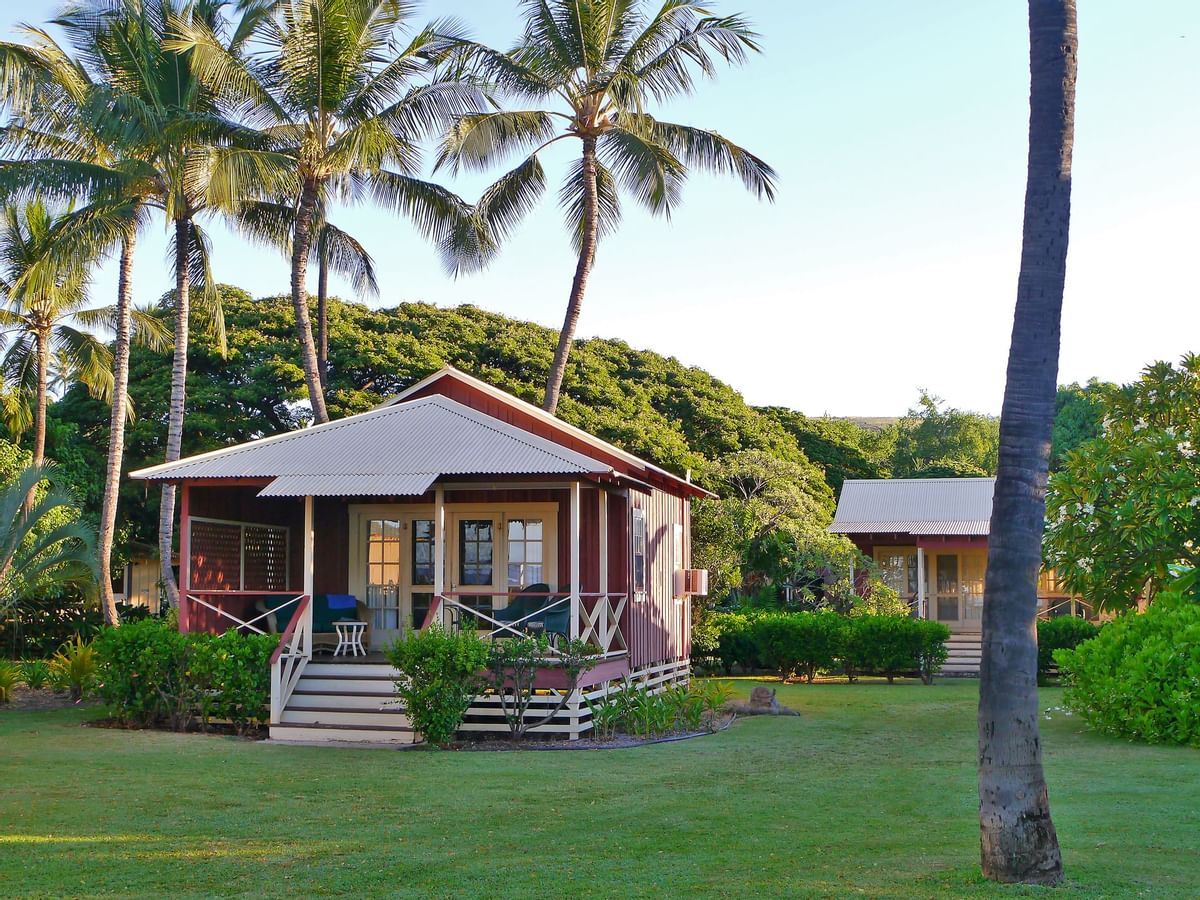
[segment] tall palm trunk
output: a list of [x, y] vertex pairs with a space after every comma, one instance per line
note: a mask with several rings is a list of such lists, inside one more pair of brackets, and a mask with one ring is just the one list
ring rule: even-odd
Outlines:
[[583, 141], [584, 214], [584, 227], [579, 257], [570, 295], [566, 314], [546, 386], [543, 409], [554, 415], [558, 404], [569, 354], [572, 346], [590, 273], [594, 262], [599, 230], [599, 207], [597, 177], [597, 138], [586, 136]]
[[303, 186], [297, 212], [292, 257], [291, 289], [298, 336], [301, 347], [301, 361], [305, 375], [315, 423], [320, 424], [329, 421], [309, 312], [306, 287], [307, 266], [312, 243], [312, 222], [318, 196], [318, 187], [315, 181], [308, 179]]
[[327, 250], [323, 245], [319, 251], [318, 264], [317, 341], [319, 376], [323, 392], [328, 390], [328, 282], [329, 278]]
[[45, 456], [48, 381], [49, 377], [49, 344], [50, 334], [48, 328], [39, 327], [35, 335], [36, 371], [36, 394], [34, 432], [34, 440], [32, 464], [37, 467], [43, 464]]
[[[176, 281], [174, 351], [165, 462], [173, 462], [180, 458], [185, 413], [190, 311], [190, 275], [188, 263], [191, 234], [191, 218], [183, 217], [175, 221], [175, 249]], [[166, 484], [162, 487], [159, 528], [159, 543], [161, 578], [168, 604], [178, 609], [179, 593], [171, 563], [174, 550], [175, 485]]]
[[1069, 224], [1077, 41], [1075, 0], [1029, 0], [1031, 86], [1028, 171], [1018, 292], [1001, 420], [999, 459], [990, 535], [985, 597], [978, 730], [982, 874], [1000, 882], [1053, 883], [1062, 879], [1062, 861], [1044, 777], [1038, 721], [1036, 611], [1051, 433], [1054, 412]]
[[115, 328], [116, 332], [113, 365], [113, 391], [107, 464], [98, 540], [101, 598], [105, 623], [112, 625], [118, 624], [118, 620], [112, 581], [111, 555], [113, 546], [123, 458], [128, 399], [128, 380], [131, 337], [132, 281], [132, 269], [136, 238], [136, 225], [131, 225], [123, 241], [120, 264]]

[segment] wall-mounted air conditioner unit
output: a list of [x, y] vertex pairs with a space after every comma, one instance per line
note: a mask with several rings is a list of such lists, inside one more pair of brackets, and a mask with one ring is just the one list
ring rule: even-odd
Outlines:
[[675, 595], [679, 597], [689, 595], [705, 596], [708, 592], [708, 571], [703, 569], [675, 570]]

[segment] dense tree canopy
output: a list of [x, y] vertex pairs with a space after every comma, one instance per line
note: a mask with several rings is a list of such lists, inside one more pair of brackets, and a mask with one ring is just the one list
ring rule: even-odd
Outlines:
[[1053, 472], [1061, 469], [1068, 454], [1086, 442], [1101, 435], [1103, 431], [1104, 398], [1117, 389], [1116, 385], [1092, 378], [1084, 386], [1077, 383], [1060, 386], [1057, 392], [1050, 465]]
[[996, 469], [999, 440], [999, 422], [997, 418], [944, 406], [942, 399], [923, 391], [917, 406], [899, 423], [891, 468], [893, 477], [967, 477], [993, 475]]
[[1200, 357], [1189, 355], [1177, 367], [1161, 361], [1147, 368], [1137, 382], [1104, 394], [1100, 409], [1104, 432], [1067, 455], [1060, 471], [1052, 475], [1047, 502], [1046, 558], [1070, 587], [1102, 607], [1129, 607], [1139, 595], [1151, 598], [1170, 577], [1170, 567], [1180, 562], [1195, 566], [1200, 559], [1200, 425]]

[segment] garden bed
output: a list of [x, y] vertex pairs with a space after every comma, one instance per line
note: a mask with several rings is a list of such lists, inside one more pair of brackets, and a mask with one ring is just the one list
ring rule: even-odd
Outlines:
[[34, 711], [43, 711], [64, 709], [80, 706], [93, 705], [88, 701], [73, 701], [66, 692], [56, 692], [46, 688], [31, 689], [24, 686], [19, 686], [12, 689], [12, 695], [9, 703], [0, 706], [0, 711], [11, 709]]

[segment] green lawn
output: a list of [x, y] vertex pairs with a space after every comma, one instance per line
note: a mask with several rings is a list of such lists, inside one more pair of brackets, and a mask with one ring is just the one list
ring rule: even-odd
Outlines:
[[[951, 681], [934, 685], [781, 686], [781, 700], [803, 712], [802, 718], [751, 718], [714, 737], [628, 750], [581, 752], [443, 753], [272, 746], [225, 738], [81, 728], [87, 710], [50, 713], [0, 712], [0, 893], [5, 896], [94, 895], [330, 894], [456, 896], [847, 896], [894, 897], [1047, 895], [1046, 890], [1001, 890], [978, 879], [974, 756], [976, 683]], [[1196, 897], [1200, 887], [1200, 752], [1140, 746], [1096, 736], [1059, 713], [1043, 724], [1052, 802], [1066, 860], [1068, 884], [1052, 896]], [[1059, 691], [1046, 690], [1042, 705], [1057, 706]], [[738, 691], [746, 695], [753, 682], [737, 680]]]

